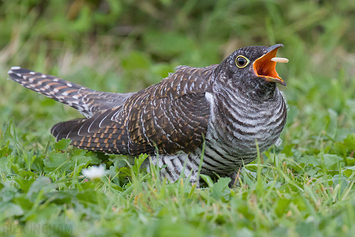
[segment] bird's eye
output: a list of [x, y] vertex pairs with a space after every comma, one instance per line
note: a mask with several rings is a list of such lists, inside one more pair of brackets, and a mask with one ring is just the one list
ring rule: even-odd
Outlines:
[[250, 61], [245, 56], [239, 55], [238, 57], [237, 55], [235, 62], [238, 68], [244, 68], [248, 65]]

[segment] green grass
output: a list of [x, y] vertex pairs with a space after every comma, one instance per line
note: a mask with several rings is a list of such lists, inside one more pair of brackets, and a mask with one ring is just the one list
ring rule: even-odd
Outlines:
[[[353, 0], [337, 1], [234, 1], [230, 0], [182, 1], [161, 0], [147, 1], [86, 1], [76, 0], [50, 1], [30, 0], [24, 1], [2, 0], [0, 4], [0, 219], [0, 235], [10, 236], [218, 236], [350, 236], [354, 233], [355, 213], [354, 167], [355, 135], [355, 43], [355, 4]], [[237, 48], [249, 45], [270, 45], [281, 42], [286, 46], [278, 52], [291, 61], [287, 64], [278, 66], [278, 72], [288, 85], [283, 89], [289, 104], [289, 116], [282, 138], [283, 142], [280, 147], [272, 147], [253, 163], [242, 169], [240, 176], [240, 187], [229, 189], [226, 177], [215, 183], [206, 177], [207, 188], [197, 189], [185, 180], [170, 184], [157, 179], [159, 170], [153, 169], [151, 174], [139, 169], [144, 156], [133, 162], [121, 156], [105, 157], [68, 146], [67, 141], [55, 142], [48, 130], [56, 123], [81, 116], [76, 111], [26, 89], [7, 79], [7, 72], [11, 66], [17, 65], [61, 77], [97, 90], [119, 92], [136, 91], [161, 80], [178, 65], [205, 66], [219, 62]], [[102, 163], [106, 165], [107, 175], [99, 180], [87, 180], [81, 174], [81, 169]]]

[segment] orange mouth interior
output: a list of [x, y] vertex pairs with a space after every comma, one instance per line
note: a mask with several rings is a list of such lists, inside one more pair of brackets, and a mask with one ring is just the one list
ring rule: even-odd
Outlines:
[[286, 84], [279, 76], [276, 70], [276, 62], [275, 62], [270, 59], [275, 58], [278, 50], [278, 48], [275, 48], [261, 57], [254, 61], [253, 66], [254, 71], [258, 77], [262, 77], [266, 79], [265, 80], [274, 82], [279, 83], [283, 85], [287, 85]]

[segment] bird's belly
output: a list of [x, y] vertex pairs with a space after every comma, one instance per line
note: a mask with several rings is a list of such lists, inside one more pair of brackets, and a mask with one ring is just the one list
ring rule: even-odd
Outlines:
[[[271, 145], [275, 144], [283, 129], [285, 122], [285, 118], [276, 118], [271, 121], [266, 121], [260, 124], [268, 124], [268, 126], [259, 125], [257, 126], [241, 126], [240, 123], [231, 123], [228, 125], [223, 127], [219, 126], [219, 123], [211, 124], [206, 137], [206, 143], [204, 155], [203, 169], [205, 169], [209, 174], [214, 172], [221, 175], [226, 175], [237, 169], [245, 164], [247, 164], [254, 160], [257, 156], [258, 150], [261, 153], [268, 149]], [[251, 120], [249, 124], [252, 124]]]
[[[257, 123], [262, 125], [244, 126], [243, 128], [237, 123], [231, 123], [227, 126], [221, 127], [219, 123], [210, 123], [206, 136], [204, 151], [202, 146], [189, 153], [181, 152], [171, 155], [161, 155], [152, 157], [153, 163], [166, 168], [162, 169], [162, 175], [172, 181], [176, 181], [181, 177], [191, 177], [190, 181], [195, 182], [197, 177], [197, 172], [200, 165], [202, 174], [212, 175], [215, 173], [221, 176], [227, 176], [244, 165], [249, 163], [256, 158], [258, 148], [260, 153], [266, 150], [277, 141], [284, 127], [286, 116], [280, 118], [270, 118], [262, 123]], [[245, 125], [248, 121], [244, 120]], [[251, 120], [249, 124], [253, 123]]]

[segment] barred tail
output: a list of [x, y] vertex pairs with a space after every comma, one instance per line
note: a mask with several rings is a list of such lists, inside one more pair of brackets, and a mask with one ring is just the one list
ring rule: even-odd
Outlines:
[[83, 97], [89, 93], [94, 93], [95, 91], [77, 84], [69, 82], [55, 76], [47, 75], [37, 72], [32, 71], [15, 66], [11, 68], [8, 72], [11, 79], [16, 82], [29, 89], [55, 100], [68, 105], [76, 109], [80, 112], [86, 114], [88, 109], [82, 102]]
[[86, 117], [92, 117], [94, 113], [122, 105], [126, 99], [134, 93], [120, 93], [98, 92], [88, 88], [62, 79], [57, 77], [36, 72], [16, 66], [14, 66], [8, 72], [11, 79], [16, 82], [29, 89], [44, 95], [50, 98], [73, 107]]

